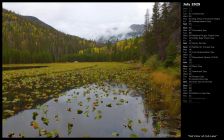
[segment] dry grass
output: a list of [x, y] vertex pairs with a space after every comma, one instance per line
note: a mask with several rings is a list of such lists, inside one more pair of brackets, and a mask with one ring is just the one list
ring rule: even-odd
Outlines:
[[154, 71], [156, 72], [152, 72], [151, 77], [151, 79], [153, 83], [154, 84], [159, 87], [161, 88], [174, 89], [178, 88], [180, 85], [180, 78], [179, 78], [176, 76], [163, 71]]
[[161, 95], [161, 99], [163, 102], [166, 109], [168, 109], [168, 114], [171, 116], [175, 117], [180, 114], [180, 109], [181, 105], [180, 100], [180, 77], [177, 75], [172, 73], [167, 70], [167, 72], [164, 68], [163, 70], [158, 70], [151, 73], [150, 79], [152, 82], [153, 86], [160, 90]]

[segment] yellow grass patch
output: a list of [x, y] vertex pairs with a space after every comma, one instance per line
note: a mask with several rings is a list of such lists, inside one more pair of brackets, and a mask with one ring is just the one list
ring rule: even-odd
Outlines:
[[156, 72], [152, 72], [151, 77], [151, 79], [154, 85], [155, 83], [155, 85], [160, 87], [163, 88], [176, 88], [180, 86], [180, 78], [179, 78], [174, 75], [170, 74], [166, 72], [160, 71], [154, 71]]

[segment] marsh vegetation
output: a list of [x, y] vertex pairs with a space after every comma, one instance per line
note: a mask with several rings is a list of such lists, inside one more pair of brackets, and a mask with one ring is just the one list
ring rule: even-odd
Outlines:
[[[136, 136], [140, 137], [173, 136], [180, 136], [180, 94], [178, 88], [179, 84], [177, 78], [173, 85], [173, 80], [163, 75], [165, 85], [155, 79], [162, 73], [151, 73], [144, 67], [140, 67], [136, 64], [117, 63], [108, 62], [96, 63], [72, 63], [42, 64], [49, 66], [44, 68], [38, 68], [4, 71], [3, 72], [3, 135], [6, 137], [21, 137], [19, 136], [29, 137], [93, 137], [99, 134], [103, 137], [111, 136], [118, 137], [132, 137]], [[115, 122], [113, 118], [117, 118]], [[12, 67], [16, 65], [9, 65]]]

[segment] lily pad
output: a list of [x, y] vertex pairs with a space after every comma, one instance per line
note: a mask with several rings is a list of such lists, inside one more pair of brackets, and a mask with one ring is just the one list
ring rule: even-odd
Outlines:
[[122, 103], [124, 102], [124, 99], [122, 99], [118, 100]]
[[86, 98], [88, 102], [92, 99], [89, 97]]
[[43, 128], [42, 128], [40, 129], [39, 130], [39, 136], [43, 136], [47, 134], [47, 130]]
[[130, 137], [133, 138], [138, 138], [138, 135], [136, 134], [130, 134]]
[[80, 106], [83, 106], [83, 104], [81, 100], [80, 102], [78, 102], [79, 107]]
[[67, 99], [66, 103], [67, 101], [67, 103], [71, 103], [71, 99]]
[[112, 107], [112, 104], [110, 103], [105, 106], [109, 107]]
[[89, 117], [89, 111], [85, 111], [83, 114], [85, 117]]
[[71, 112], [71, 108], [67, 108], [67, 111]]
[[58, 131], [56, 130], [52, 130], [54, 131], [47, 132], [46, 136], [49, 138], [54, 138], [59, 137]]
[[102, 117], [102, 115], [97, 113], [95, 117], [96, 120], [100, 120]]
[[68, 135], [70, 135], [72, 131], [73, 125], [72, 123], [68, 123]]
[[138, 123], [141, 124], [141, 120], [138, 120]]
[[130, 119], [128, 119], [128, 123], [127, 126], [131, 131], [132, 129], [132, 125], [133, 121]]
[[47, 125], [48, 125], [49, 121], [47, 118], [43, 117], [41, 119], [44, 124]]
[[93, 106], [92, 111], [94, 112], [96, 109], [97, 108]]
[[119, 136], [119, 133], [115, 132], [112, 132], [112, 136]]
[[146, 128], [141, 128], [141, 131], [145, 132], [146, 134], [148, 130], [147, 128]]
[[98, 101], [94, 101], [96, 102], [93, 102], [93, 106], [99, 106], [99, 102]]
[[82, 114], [84, 112], [82, 110], [78, 109], [77, 112], [77, 114]]
[[30, 125], [35, 129], [39, 128], [39, 124], [35, 121], [32, 121]]
[[8, 135], [9, 138], [11, 138], [16, 134], [14, 132], [10, 132]]
[[25, 137], [24, 134], [20, 133], [19, 132], [19, 137], [24, 138]]
[[58, 98], [56, 98], [55, 97], [54, 102], [58, 102]]
[[60, 116], [56, 115], [55, 116], [56, 121], [59, 121], [59, 117]]
[[37, 112], [33, 112], [32, 115], [33, 120], [36, 120], [36, 118], [38, 115], [38, 113]]

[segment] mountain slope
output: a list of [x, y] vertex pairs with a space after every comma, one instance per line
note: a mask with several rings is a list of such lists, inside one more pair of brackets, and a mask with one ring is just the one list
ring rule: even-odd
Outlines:
[[47, 28], [51, 28], [54, 29], [54, 28], [47, 24], [43, 22], [37, 18], [32, 16], [21, 16], [31, 21], [32, 22], [34, 22], [42, 26]]
[[28, 16], [22, 16], [7, 10], [3, 8], [2, 15], [2, 32], [3, 38], [2, 36], [3, 42], [3, 63], [33, 63], [50, 62], [67, 61], [67, 56], [78, 52], [79, 50], [84, 49], [91, 47], [95, 47], [97, 43], [90, 41], [74, 36], [68, 35], [58, 31], [45, 23], [34, 17]]

